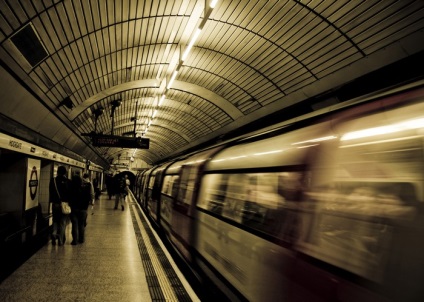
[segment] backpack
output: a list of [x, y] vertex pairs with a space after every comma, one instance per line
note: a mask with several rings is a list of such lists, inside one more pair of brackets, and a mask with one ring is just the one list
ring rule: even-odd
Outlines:
[[88, 204], [91, 202], [91, 183], [83, 182], [81, 186], [81, 194], [82, 200], [84, 204], [84, 207], [89, 205]]

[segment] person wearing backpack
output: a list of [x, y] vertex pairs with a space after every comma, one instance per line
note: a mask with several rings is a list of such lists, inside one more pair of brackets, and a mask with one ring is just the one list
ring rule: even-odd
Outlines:
[[84, 243], [85, 239], [85, 228], [87, 216], [87, 211], [89, 206], [94, 200], [94, 190], [93, 186], [90, 181], [89, 176], [86, 172], [82, 178], [77, 173], [72, 177], [71, 184], [71, 200], [70, 204], [71, 208], [72, 234], [73, 239], [70, 245], [75, 245], [79, 243]]
[[117, 175], [116, 178], [116, 184], [115, 201], [115, 205], [114, 210], [118, 209], [118, 205], [121, 204], [121, 210], [124, 211], [124, 201], [127, 193], [126, 186], [125, 177], [122, 175]]
[[59, 166], [57, 170], [57, 176], [52, 178], [51, 179], [49, 185], [49, 200], [52, 204], [53, 224], [53, 230], [51, 235], [52, 241], [52, 245], [56, 245], [56, 239], [59, 246], [62, 246], [66, 240], [66, 235], [65, 237], [67, 223], [69, 219], [67, 214], [62, 214], [61, 203], [63, 201], [69, 202], [70, 194], [70, 180], [66, 177], [67, 171], [65, 166]]

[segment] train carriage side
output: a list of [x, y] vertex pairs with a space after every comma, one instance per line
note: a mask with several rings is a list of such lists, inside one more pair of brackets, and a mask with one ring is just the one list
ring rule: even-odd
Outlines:
[[[288, 299], [288, 290], [290, 266], [294, 263], [295, 254], [291, 247], [294, 242], [297, 230], [295, 226], [297, 205], [301, 200], [303, 191], [310, 183], [310, 169], [319, 144], [312, 141], [320, 139], [334, 140], [328, 122], [282, 135], [251, 142], [237, 144], [221, 151], [206, 164], [203, 178], [201, 182], [199, 198], [197, 206], [198, 214], [196, 238], [197, 263], [217, 284], [222, 280], [231, 284], [230, 289], [234, 290], [236, 296], [243, 295], [248, 301], [274, 301]], [[311, 141], [307, 146], [300, 148], [295, 145], [303, 141]], [[220, 287], [224, 291], [228, 291], [227, 296], [232, 294], [224, 287]]]
[[424, 173], [424, 101], [422, 88], [389, 96], [334, 113], [319, 123], [286, 133], [250, 142], [246, 141], [224, 149], [207, 163], [201, 183], [197, 211], [195, 247], [198, 265], [212, 278], [248, 301], [374, 301], [421, 301], [424, 296], [420, 281], [424, 278], [423, 218], [422, 213]]
[[161, 166], [157, 166], [153, 168], [152, 168], [147, 179], [146, 184], [146, 207], [148, 215], [152, 218], [155, 224], [158, 218], [157, 215], [158, 214], [157, 209], [157, 203], [155, 198], [154, 200], [154, 194], [155, 182], [157, 171], [160, 167]]
[[[193, 227], [195, 219], [194, 214], [194, 206], [197, 199], [200, 178], [205, 162], [218, 150], [222, 147], [216, 147], [207, 150], [201, 151], [175, 163], [168, 168], [165, 176], [166, 180], [162, 189], [161, 199], [165, 200], [163, 211], [167, 210], [171, 210], [168, 216], [163, 222], [164, 229], [168, 235], [171, 242], [177, 250], [187, 261], [191, 262], [192, 258], [193, 235], [194, 231]], [[172, 191], [167, 193], [166, 188], [171, 188]], [[170, 187], [172, 178], [172, 188]], [[173, 197], [170, 198], [170, 192]], [[172, 201], [172, 207], [169, 205]]]
[[150, 178], [150, 176], [155, 167], [148, 169], [142, 176], [140, 184], [140, 203], [142, 207], [146, 210], [147, 210], [148, 198], [148, 189]]
[[152, 218], [154, 223], [156, 227], [160, 227], [161, 214], [160, 216], [161, 206], [161, 190], [162, 192], [164, 174], [168, 166], [172, 165], [172, 162], [166, 162], [156, 167], [152, 173], [150, 177], [149, 183], [149, 187], [152, 191], [149, 191], [148, 204], [148, 215]]
[[138, 171], [135, 178], [134, 185], [134, 189], [133, 193], [137, 201], [140, 202], [140, 184], [142, 176], [145, 171], [145, 170], [141, 171]]
[[172, 218], [174, 202], [177, 196], [179, 179], [180, 179], [180, 173], [182, 165], [186, 160], [179, 160], [175, 162], [168, 166], [164, 174], [160, 197], [160, 225], [162, 230], [171, 243], [176, 241], [175, 234], [172, 229]]

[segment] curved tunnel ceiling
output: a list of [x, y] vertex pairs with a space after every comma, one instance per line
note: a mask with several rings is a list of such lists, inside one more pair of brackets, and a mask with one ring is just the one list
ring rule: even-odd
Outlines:
[[[79, 136], [80, 143], [92, 153], [90, 159], [96, 161], [96, 157], [108, 160], [123, 152], [117, 148], [93, 147], [89, 137], [80, 134], [94, 132], [118, 135], [132, 135], [135, 119], [136, 135], [150, 138], [150, 150], [136, 150], [135, 156], [151, 164], [187, 148], [201, 143], [279, 110], [313, 97], [368, 73], [422, 51], [424, 47], [424, 1], [327, 1], [247, 1], [219, 0], [213, 9], [204, 4], [212, 1], [132, 1], [65, 1], [32, 1], [3, 1], [0, 8], [1, 52], [1, 63], [40, 100]], [[187, 57], [183, 56], [198, 27], [202, 30]], [[111, 118], [112, 102], [116, 100], [122, 100]], [[72, 102], [72, 109], [62, 105], [66, 98]], [[94, 112], [101, 107], [105, 109], [96, 120]], [[170, 82], [174, 71], [178, 71], [174, 81]], [[30, 40], [27, 35], [35, 36], [37, 41]]]

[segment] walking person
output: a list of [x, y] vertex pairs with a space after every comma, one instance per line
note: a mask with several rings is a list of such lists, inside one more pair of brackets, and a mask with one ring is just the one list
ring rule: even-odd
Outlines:
[[71, 188], [71, 206], [72, 210], [71, 214], [72, 226], [72, 239], [71, 245], [76, 245], [79, 243], [84, 243], [85, 239], [85, 229], [87, 217], [87, 211], [90, 203], [94, 202], [94, 189], [89, 179], [89, 175], [85, 173], [82, 178], [77, 174], [72, 177]]
[[124, 199], [126, 202], [126, 198], [128, 195], [130, 190], [129, 186], [130, 188], [130, 183], [131, 185], [129, 178], [128, 180], [128, 175], [125, 174], [124, 176], [125, 184], [125, 195]]
[[110, 174], [106, 175], [106, 185], [107, 193], [109, 197], [109, 201], [111, 199], [114, 194], [114, 180], [113, 176]]
[[70, 194], [70, 180], [66, 177], [67, 171], [64, 166], [59, 166], [57, 170], [57, 176], [52, 178], [51, 179], [49, 185], [49, 200], [52, 204], [53, 224], [53, 231], [51, 237], [53, 245], [56, 245], [56, 241], [59, 246], [61, 246], [65, 243], [66, 239], [65, 233], [67, 223], [69, 219], [69, 215], [62, 213], [62, 209], [61, 204], [62, 201], [69, 202]]
[[127, 192], [126, 189], [126, 184], [125, 177], [122, 175], [118, 175], [116, 176], [115, 177], [116, 182], [115, 189], [116, 187], [115, 196], [115, 205], [114, 210], [118, 209], [119, 204], [121, 204], [121, 210], [124, 211], [124, 203]]

